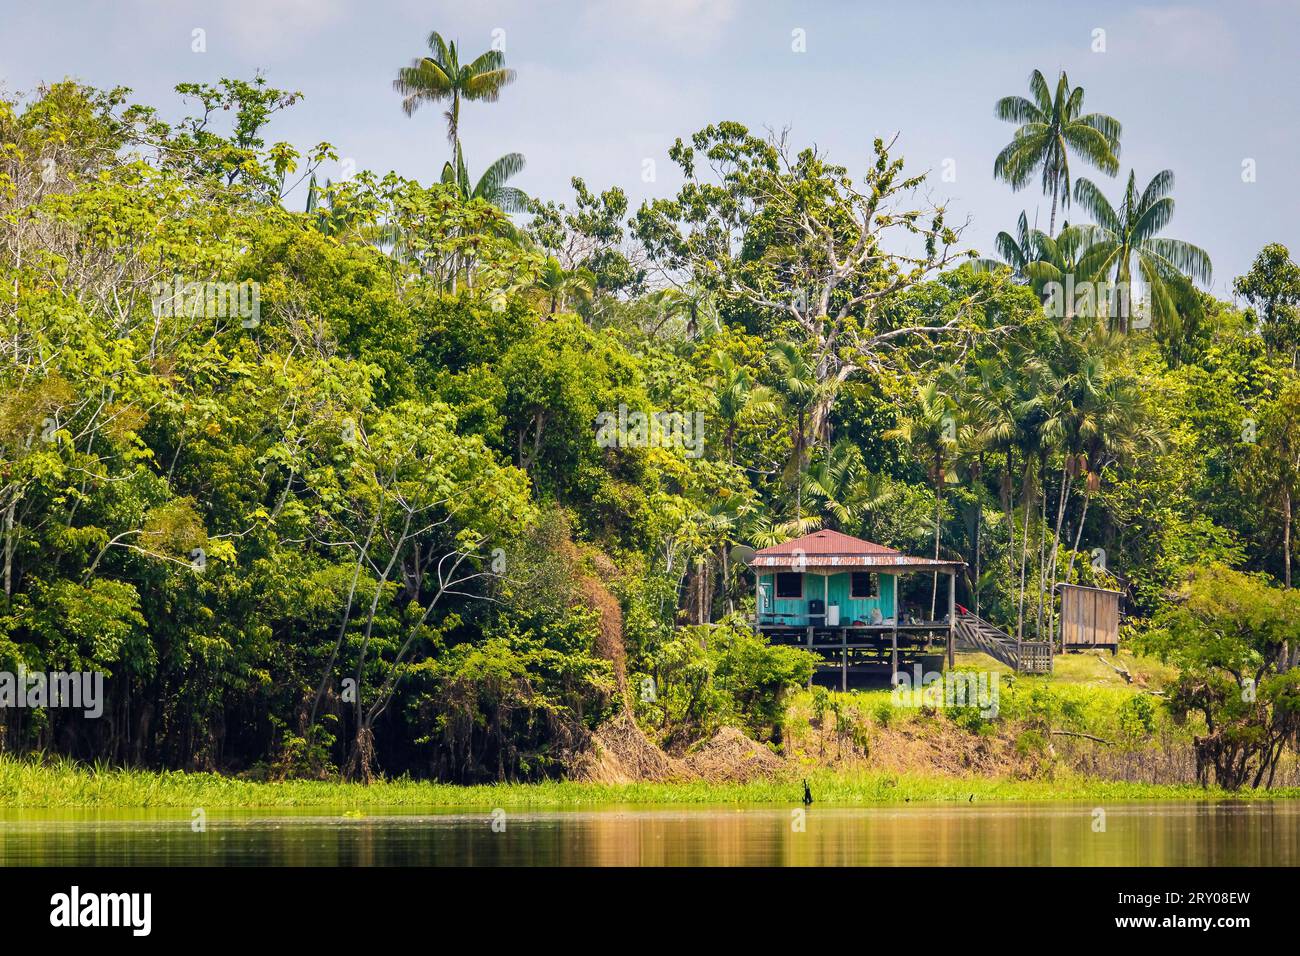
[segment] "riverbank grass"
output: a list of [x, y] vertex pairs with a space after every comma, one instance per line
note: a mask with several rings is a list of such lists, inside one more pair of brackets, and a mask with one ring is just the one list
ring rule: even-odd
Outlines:
[[[41, 762], [0, 756], [0, 809], [9, 808], [373, 808], [490, 810], [494, 808], [574, 809], [613, 805], [798, 805], [802, 792], [802, 776], [728, 784], [698, 782], [611, 784], [564, 782], [462, 786], [398, 779], [366, 785], [338, 782], [306, 781], [256, 782], [209, 773], [159, 772], [84, 767], [65, 760]], [[818, 805], [853, 806], [930, 802], [1089, 801], [1093, 802], [1231, 799], [1298, 799], [1300, 788], [1235, 794], [1189, 785], [1150, 785], [1067, 777], [1055, 780], [967, 779], [860, 771], [811, 770], [806, 777]]]

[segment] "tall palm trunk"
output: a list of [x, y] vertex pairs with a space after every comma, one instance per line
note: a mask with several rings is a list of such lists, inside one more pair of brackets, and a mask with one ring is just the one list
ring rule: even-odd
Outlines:
[[1284, 561], [1284, 579], [1285, 587], [1290, 589], [1292, 585], [1291, 535], [1293, 516], [1292, 496], [1289, 486], [1284, 492], [1284, 532], [1283, 539]]
[[1130, 329], [1132, 309], [1132, 278], [1130, 269], [1127, 259], [1129, 254], [1125, 250], [1123, 259], [1117, 272], [1116, 280], [1117, 288], [1121, 290], [1118, 306], [1118, 330], [1122, 333], [1128, 333]]
[[1029, 550], [1030, 518], [1036, 511], [1041, 509], [1040, 499], [1046, 498], [1041, 482], [1042, 468], [1042, 454], [1041, 449], [1038, 454], [1038, 470], [1033, 467], [1035, 462], [1026, 456], [1024, 491], [1022, 506], [1024, 513], [1020, 576], [1020, 587], [1017, 636], [1018, 641], [1024, 639], [1025, 610], [1028, 580], [1028, 556]]
[[975, 615], [979, 617], [981, 609], [981, 537], [983, 512], [982, 505], [982, 494], [986, 487], [983, 482], [984, 455], [981, 450], [978, 461], [978, 472], [981, 477], [976, 483], [976, 491], [977, 495], [975, 523], [973, 538], [974, 561], [973, 563], [975, 576], [973, 590]]
[[1055, 592], [1058, 581], [1057, 575], [1059, 550], [1064, 516], [1072, 484], [1068, 464], [1062, 467], [1061, 488], [1058, 497], [1058, 510], [1053, 540], [1050, 573], [1050, 589], [1048, 593], [1048, 621], [1050, 633], [1055, 634]]
[[1046, 519], [1046, 484], [1044, 479], [1043, 484], [1043, 492], [1040, 499], [1039, 519], [1040, 523], [1039, 562], [1038, 574], [1039, 582], [1039, 591], [1037, 603], [1035, 640], [1042, 640], [1046, 598], [1045, 594], [1047, 583], [1046, 577], [1047, 569], [1047, 558], [1046, 554], [1048, 537], [1048, 523]]
[[[1014, 556], [1016, 541], [1016, 524], [1014, 516], [1014, 494], [1013, 461], [1012, 450], [1008, 448], [1006, 454], [1006, 460], [1002, 486], [1000, 492], [1006, 526], [1008, 533], [1008, 554]], [[1014, 560], [1010, 567], [1014, 572]]]
[[[942, 507], [942, 486], [936, 481], [935, 495], [936, 499], [934, 549], [934, 559], [939, 561], [940, 553], [940, 542]], [[933, 575], [932, 600], [931, 612], [929, 620], [936, 621], [938, 588], [938, 571], [936, 570]]]
[[1018, 609], [1017, 624], [1017, 640], [1023, 640], [1028, 546], [1029, 536], [1029, 520], [1033, 505], [1034, 493], [1031, 488], [1022, 501], [1023, 521], [1021, 556], [1019, 583]]
[[1074, 562], [1079, 548], [1084, 527], [1091, 498], [1091, 494], [1085, 492], [1084, 505], [1081, 514], [1079, 523], [1066, 572], [1064, 580], [1068, 583], [1071, 581]]
[[5, 510], [4, 525], [4, 559], [3, 564], [4, 592], [7, 598], [13, 596], [13, 568], [15, 549], [15, 515], [19, 494], [17, 486], [10, 488], [10, 496], [8, 504]]
[[1039, 506], [1040, 536], [1039, 547], [1039, 566], [1038, 570], [1039, 590], [1037, 605], [1035, 640], [1042, 640], [1044, 629], [1047, 599], [1048, 575], [1048, 559], [1047, 552], [1049, 524], [1047, 520], [1047, 468], [1046, 463], [1047, 451], [1040, 452], [1038, 474], [1041, 491]]
[[725, 608], [728, 615], [735, 611], [729, 586], [729, 559], [727, 545], [725, 541], [720, 546], [720, 585], [722, 604]]
[[[1284, 559], [1284, 583], [1286, 588], [1290, 589], [1292, 585], [1291, 535], [1293, 512], [1291, 491], [1289, 487], [1284, 491], [1284, 530], [1283, 537]], [[1296, 658], [1300, 656], [1300, 647], [1294, 647], [1290, 641], [1284, 641], [1282, 647], [1281, 670], [1289, 670], [1296, 662]]]
[[798, 414], [796, 442], [795, 452], [796, 456], [797, 485], [796, 490], [796, 514], [797, 520], [802, 521], [802, 489], [805, 449], [805, 409], [801, 404]]
[[1058, 193], [1060, 182], [1060, 175], [1059, 170], [1053, 180], [1051, 212], [1049, 222], [1049, 235], [1055, 238], [1055, 219], [1058, 201]]

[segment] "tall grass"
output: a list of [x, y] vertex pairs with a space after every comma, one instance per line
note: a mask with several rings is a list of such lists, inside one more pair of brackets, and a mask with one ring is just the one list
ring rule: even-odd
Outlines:
[[[60, 758], [39, 761], [0, 756], [0, 808], [329, 808], [335, 810], [369, 807], [488, 810], [498, 807], [533, 808], [577, 808], [616, 805], [797, 805], [802, 794], [802, 776], [735, 784], [693, 782], [675, 783], [597, 784], [554, 782], [463, 787], [402, 779], [368, 785], [315, 781], [253, 782], [209, 773], [159, 772], [81, 766]], [[857, 806], [918, 802], [1025, 801], [1112, 801], [1229, 799], [1233, 794], [1186, 785], [1149, 785], [1070, 777], [1052, 781], [1033, 781], [893, 775], [878, 772], [813, 770], [806, 776], [818, 805]], [[1238, 795], [1248, 798], [1300, 798], [1300, 789]]]

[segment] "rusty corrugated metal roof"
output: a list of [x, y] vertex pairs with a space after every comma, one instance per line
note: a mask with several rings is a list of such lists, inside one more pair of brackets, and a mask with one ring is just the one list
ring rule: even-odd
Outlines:
[[768, 555], [756, 554], [748, 566], [755, 568], [843, 568], [848, 569], [859, 568], [877, 569], [900, 568], [916, 569], [927, 568], [945, 569], [964, 566], [964, 562], [915, 557], [896, 553], [876, 555]]
[[965, 562], [907, 556], [894, 549], [832, 530], [821, 530], [786, 542], [757, 551], [748, 563], [751, 568], [788, 568], [797, 566], [801, 568], [933, 568], [937, 569], [961, 567]]
[[833, 530], [820, 530], [795, 539], [756, 551], [756, 556], [801, 554], [810, 555], [900, 555], [899, 551]]

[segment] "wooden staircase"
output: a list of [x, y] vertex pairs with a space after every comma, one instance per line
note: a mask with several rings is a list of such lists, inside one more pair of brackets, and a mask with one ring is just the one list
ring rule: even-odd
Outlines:
[[1052, 656], [1050, 644], [1046, 642], [1019, 641], [985, 620], [969, 612], [957, 616], [955, 630], [957, 643], [967, 649], [979, 650], [1019, 672], [1030, 673], [1050, 673], [1052, 669]]

